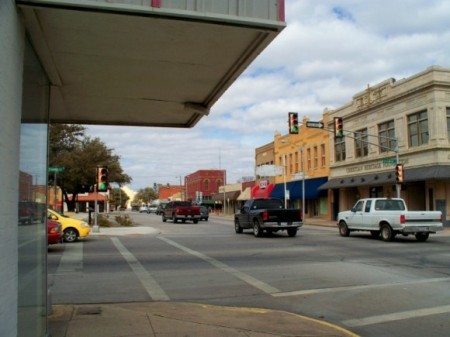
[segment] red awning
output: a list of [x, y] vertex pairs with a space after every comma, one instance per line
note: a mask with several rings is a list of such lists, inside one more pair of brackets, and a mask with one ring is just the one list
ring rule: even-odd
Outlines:
[[260, 186], [255, 186], [252, 188], [251, 195], [252, 198], [259, 198], [268, 199], [274, 187], [274, 184], [269, 184], [268, 186], [262, 189]]

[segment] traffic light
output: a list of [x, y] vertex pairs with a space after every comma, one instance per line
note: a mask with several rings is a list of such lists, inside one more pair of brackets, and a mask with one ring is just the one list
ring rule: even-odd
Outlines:
[[404, 173], [403, 164], [397, 164], [395, 167], [395, 169], [396, 183], [399, 184], [403, 183], [404, 179]]
[[298, 134], [298, 113], [293, 112], [289, 112], [288, 114], [289, 122], [289, 134]]
[[101, 166], [103, 167], [97, 167], [97, 191], [100, 192], [106, 192], [108, 188], [108, 168], [105, 166]]
[[344, 133], [343, 132], [343, 122], [342, 117], [334, 117], [334, 136], [335, 138], [339, 138], [343, 137]]

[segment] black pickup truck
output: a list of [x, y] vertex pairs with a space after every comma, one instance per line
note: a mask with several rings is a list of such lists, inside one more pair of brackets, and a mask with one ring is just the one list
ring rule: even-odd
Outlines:
[[300, 209], [285, 209], [282, 200], [278, 199], [250, 199], [245, 202], [239, 213], [235, 214], [234, 219], [236, 233], [242, 233], [244, 229], [253, 229], [254, 236], [261, 237], [264, 231], [270, 233], [286, 230], [290, 237], [294, 237], [297, 233], [298, 229], [303, 225], [302, 218], [302, 213]]

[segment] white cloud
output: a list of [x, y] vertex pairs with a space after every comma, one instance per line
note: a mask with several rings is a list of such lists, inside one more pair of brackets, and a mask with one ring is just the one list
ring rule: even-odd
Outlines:
[[227, 170], [228, 182], [232, 183], [243, 176], [254, 175], [254, 148], [273, 141], [274, 132], [287, 133], [287, 112], [296, 111], [302, 116], [308, 116], [313, 120], [320, 119], [324, 108], [335, 108], [349, 102], [354, 94], [365, 89], [368, 84], [373, 85], [392, 77], [398, 80], [424, 70], [431, 65], [450, 67], [450, 28], [447, 22], [450, 14], [450, 2], [441, 0], [377, 1], [345, 0], [286, 0], [286, 13], [287, 27], [277, 38], [253, 63], [213, 107], [209, 116], [203, 118], [194, 129], [133, 128], [125, 127], [89, 127], [89, 134], [100, 138], [119, 155], [125, 172], [133, 177], [133, 188], [140, 188], [152, 185], [154, 181], [162, 183], [178, 183], [179, 177], [201, 169], [222, 167]]

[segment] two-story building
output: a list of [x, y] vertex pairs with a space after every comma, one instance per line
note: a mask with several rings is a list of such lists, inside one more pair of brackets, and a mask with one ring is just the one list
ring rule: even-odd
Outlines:
[[357, 93], [348, 104], [327, 113], [328, 128], [333, 129], [334, 117], [342, 117], [343, 123], [344, 137], [338, 138], [330, 137], [330, 180], [320, 188], [332, 190], [333, 216], [340, 210], [349, 209], [358, 198], [365, 197], [397, 196], [395, 169], [398, 160], [404, 167], [404, 180], [398, 192], [411, 210], [441, 210], [449, 226], [450, 205], [450, 69], [434, 66], [414, 75], [397, 81], [391, 78]]

